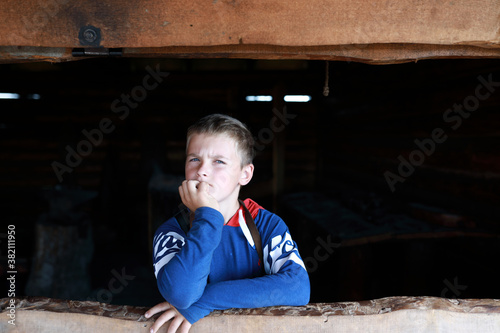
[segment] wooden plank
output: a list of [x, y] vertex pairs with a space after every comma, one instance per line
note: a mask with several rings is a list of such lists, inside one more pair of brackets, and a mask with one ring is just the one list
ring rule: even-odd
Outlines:
[[0, 60], [4, 62], [20, 59], [58, 61], [63, 59], [72, 60], [71, 49], [81, 47], [125, 48], [124, 54], [142, 56], [148, 54], [187, 57], [227, 57], [281, 59], [287, 58], [306, 59], [351, 60], [381, 63], [441, 57], [499, 57], [500, 33], [500, 7], [497, 0], [478, 0], [463, 2], [402, 0], [404, 1], [332, 0], [265, 1], [255, 0], [241, 2], [229, 1], [186, 1], [174, 0], [167, 3], [159, 0], [139, 1], [128, 5], [119, 0], [96, 1], [82, 3], [65, 0], [38, 1], [34, 0], [5, 0], [0, 3], [0, 12], [4, 13], [0, 26]]
[[[500, 325], [500, 300], [488, 299], [448, 299], [432, 297], [389, 297], [370, 301], [356, 302], [317, 303], [299, 307], [282, 306], [253, 309], [232, 309], [224, 311], [216, 311], [193, 325], [191, 332], [284, 332], [287, 328], [295, 332], [401, 332], [410, 333], [423, 332], [427, 333], [448, 331], [453, 332], [480, 332], [484, 333], [497, 332]], [[23, 299], [16, 299], [15, 326], [8, 323], [7, 314], [12, 313], [8, 307], [10, 299], [4, 298], [0, 302], [4, 320], [0, 321], [0, 331], [5, 332], [97, 332], [148, 332], [154, 319], [145, 319], [143, 314], [148, 308], [113, 305], [87, 301], [65, 301], [31, 297]], [[166, 332], [167, 326], [161, 331]]]
[[[0, 45], [61, 47], [100, 46], [113, 48], [118, 47], [208, 46], [215, 45], [260, 44], [298, 46], [394, 43], [487, 45], [498, 48], [500, 24], [499, 20], [500, 8], [496, 0], [477, 0], [464, 2], [404, 0], [400, 1], [332, 0], [262, 1], [258, 0], [238, 1], [190, 1], [172, 0], [167, 3], [159, 0], [145, 0], [128, 3], [118, 0], [75, 2], [67, 0], [3, 0], [0, 5], [0, 12], [4, 13], [0, 26], [1, 32]], [[87, 41], [82, 43], [82, 32], [89, 26], [96, 27], [97, 39], [91, 43], [92, 33], [87, 32]]]
[[[301, 46], [249, 45], [195, 46], [179, 46], [152, 48], [123, 48], [122, 57], [159, 58], [163, 57], [174, 58], [222, 58], [245, 59], [289, 59], [312, 60], [351, 61], [373, 64], [388, 64], [414, 62], [418, 60], [439, 59], [455, 59], [462, 58], [473, 59], [500, 58], [500, 48], [486, 48], [474, 46], [456, 45], [402, 44], [366, 44], [362, 45]], [[85, 58], [72, 56], [72, 48], [28, 47], [0, 46], [0, 63], [6, 63], [36, 61], [59, 62], [81, 60]]]
[[[353, 61], [372, 64], [390, 64], [432, 59], [451, 59], [466, 58], [471, 59], [500, 58], [500, 49], [458, 45], [397, 44], [368, 44], [366, 45], [298, 46], [249, 45], [199, 46], [166, 47], [156, 48], [124, 48], [122, 53], [123, 57], [159, 58], [163, 57], [176, 58], [217, 58], [252, 59], [290, 59], [344, 61]], [[37, 61], [60, 62], [80, 60], [85, 58], [72, 56], [72, 48], [25, 47], [0, 46], [0, 63], [5, 63]]]

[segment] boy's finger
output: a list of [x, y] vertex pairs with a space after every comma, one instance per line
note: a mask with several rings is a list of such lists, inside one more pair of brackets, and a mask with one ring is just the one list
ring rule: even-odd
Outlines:
[[[185, 199], [186, 198], [189, 196], [191, 196], [191, 194], [196, 192], [196, 188], [195, 186], [196, 184], [192, 182], [198, 182], [196, 181], [188, 180], [184, 180], [179, 188], [179, 190], [182, 198], [183, 195]], [[181, 192], [182, 190], [182, 194]]]
[[175, 316], [170, 323], [168, 328], [167, 333], [175, 333], [183, 321], [183, 317], [179, 316]]
[[169, 309], [171, 308], [171, 305], [167, 302], [163, 302], [154, 306], [145, 313], [145, 317], [148, 318], [149, 318], [155, 314]]
[[189, 189], [190, 190], [196, 192], [196, 191], [199, 187], [197, 186], [201, 183], [199, 181], [195, 180], [189, 180], [187, 181], [187, 185]]
[[179, 187], [179, 194], [182, 202], [186, 205], [187, 205], [187, 201], [189, 193], [188, 189], [186, 184], [184, 184]]
[[200, 182], [198, 186], [198, 190], [202, 191], [203, 192], [208, 192], [208, 187], [209, 187], [208, 183], [204, 182]]
[[184, 321], [181, 326], [179, 332], [182, 333], [188, 333], [192, 325], [190, 325], [192, 324], [188, 322], [190, 321], [185, 320]]
[[156, 333], [159, 329], [161, 327], [167, 322], [174, 317], [175, 317], [176, 312], [174, 310], [170, 309], [164, 313], [159, 317], [158, 318], [151, 327], [150, 330], [151, 333]]

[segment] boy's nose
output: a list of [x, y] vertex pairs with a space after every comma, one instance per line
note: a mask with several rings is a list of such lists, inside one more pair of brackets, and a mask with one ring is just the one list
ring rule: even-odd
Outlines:
[[208, 167], [204, 162], [199, 168], [197, 171], [197, 175], [201, 177], [207, 177], [209, 173]]

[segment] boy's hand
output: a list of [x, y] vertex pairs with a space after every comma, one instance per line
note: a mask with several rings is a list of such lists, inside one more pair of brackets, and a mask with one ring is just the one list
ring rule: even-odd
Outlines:
[[184, 180], [179, 188], [179, 192], [182, 202], [187, 207], [193, 212], [200, 207], [210, 207], [219, 210], [219, 204], [215, 198], [209, 193], [209, 184], [205, 182], [200, 182], [196, 180]]
[[173, 332], [185, 333], [189, 332], [192, 325], [176, 309], [167, 302], [163, 302], [158, 304], [150, 309], [145, 313], [145, 317], [149, 318], [155, 314], [160, 312], [165, 311], [162, 315], [159, 316], [152, 326], [150, 330], [151, 333], [156, 333], [161, 326], [171, 319], [173, 319], [168, 328], [168, 333], [175, 333]]

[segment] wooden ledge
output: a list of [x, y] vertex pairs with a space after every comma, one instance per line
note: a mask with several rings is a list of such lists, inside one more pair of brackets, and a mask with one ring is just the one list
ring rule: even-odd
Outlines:
[[[301, 46], [253, 45], [187, 46], [182, 46], [139, 48], [123, 48], [120, 56], [128, 58], [177, 58], [200, 59], [209, 58], [242, 59], [271, 59], [275, 60], [284, 59], [343, 61], [348, 61], [382, 65], [402, 63], [433, 59], [500, 59], [500, 48], [491, 48], [467, 45], [401, 44], [354, 44], [352, 45]], [[74, 56], [71, 48], [55, 47], [7, 46], [0, 46], [0, 63], [31, 62], [63, 62], [80, 60], [95, 57], [90, 55], [85, 57]]]
[[[217, 311], [193, 325], [191, 332], [282, 332], [288, 330], [295, 332], [422, 332], [440, 332], [444, 331], [463, 332], [480, 332], [484, 333], [500, 331], [500, 300], [490, 299], [448, 299], [432, 297], [389, 297], [380, 299], [358, 302], [316, 303], [298, 307], [281, 306], [255, 309], [233, 309], [222, 311]], [[0, 332], [144, 332], [148, 332], [155, 319], [146, 319], [143, 315], [147, 308], [141, 307], [112, 305], [87, 301], [68, 301], [37, 297], [15, 299], [15, 326], [8, 322], [12, 309], [9, 309], [10, 299], [6, 298], [0, 300], [1, 315]]]

